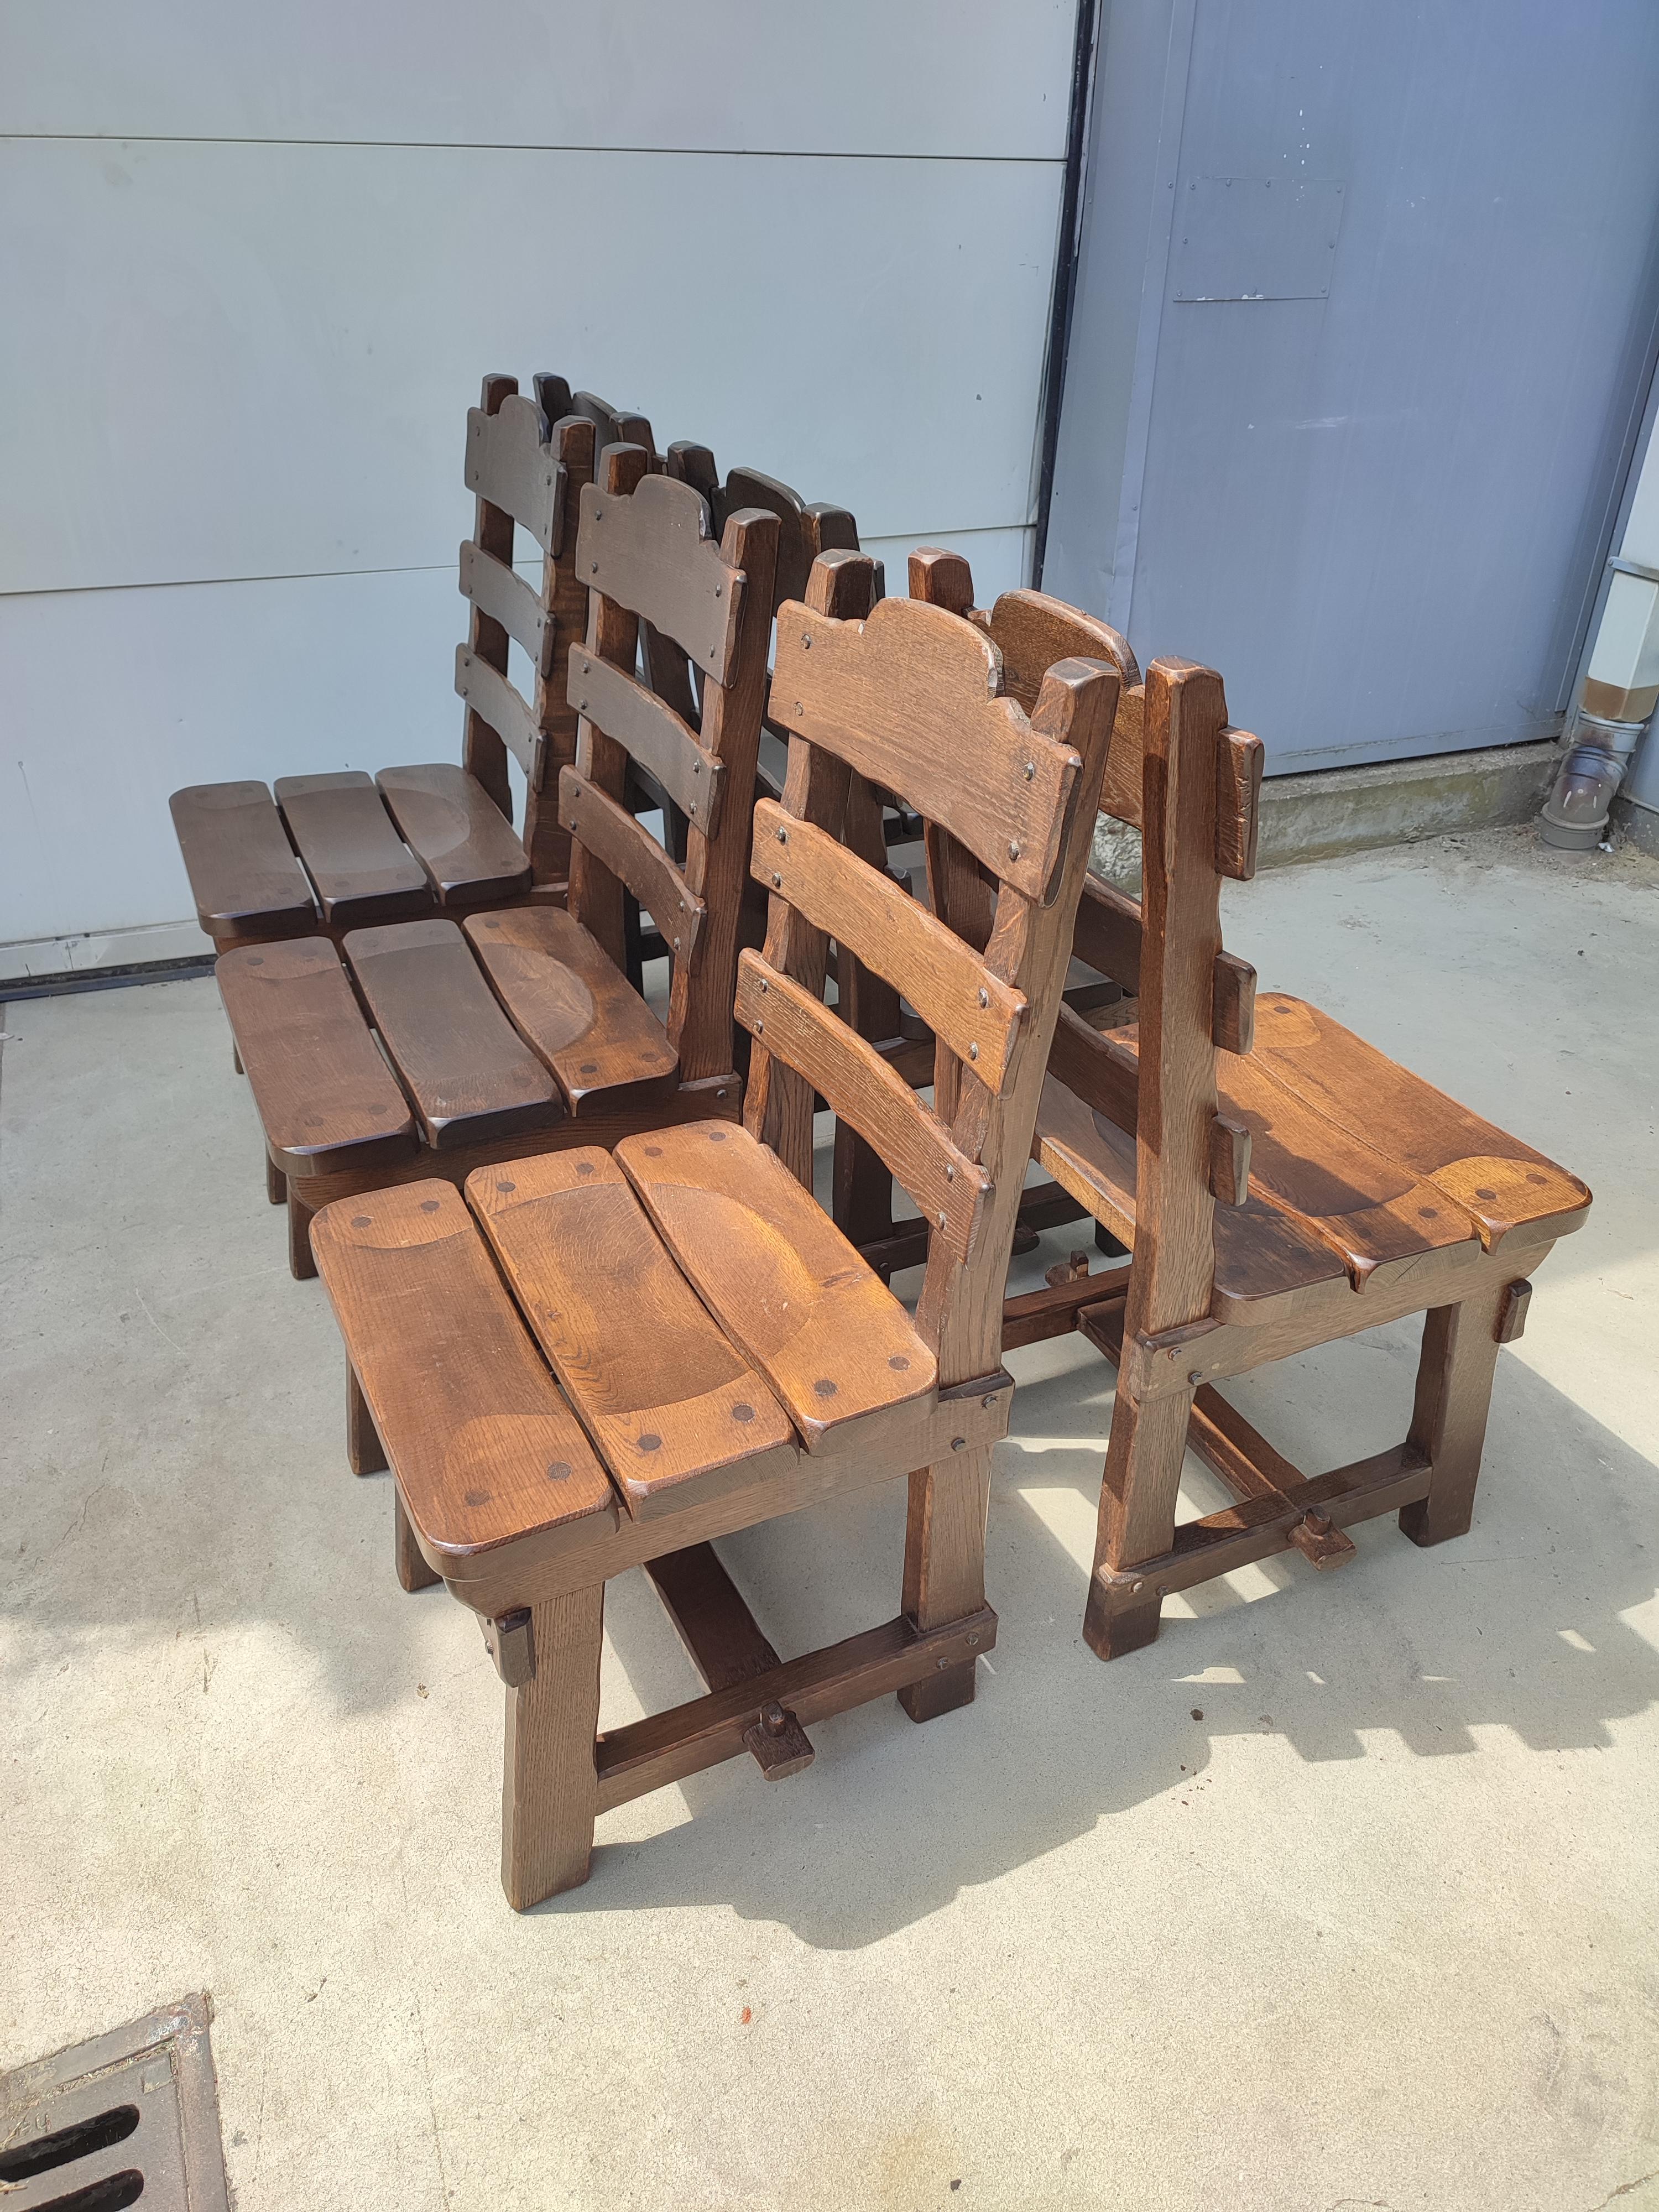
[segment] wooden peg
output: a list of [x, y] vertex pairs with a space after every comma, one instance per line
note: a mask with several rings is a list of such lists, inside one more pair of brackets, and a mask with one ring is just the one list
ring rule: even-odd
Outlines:
[[1522, 1335], [1533, 1287], [1529, 1280], [1517, 1279], [1508, 1285], [1499, 1308], [1495, 1338], [1499, 1345], [1516, 1341]]
[[535, 1675], [535, 1657], [531, 1607], [520, 1607], [493, 1618], [480, 1615], [480, 1625], [487, 1648], [500, 1677], [509, 1688], [523, 1688]]
[[1209, 1140], [1209, 1188], [1217, 1203], [1231, 1206], [1243, 1206], [1249, 1197], [1251, 1133], [1243, 1123], [1218, 1113], [1211, 1120]]
[[763, 1705], [758, 1717], [744, 1733], [743, 1742], [769, 1782], [780, 1781], [799, 1772], [812, 1763], [815, 1750], [794, 1713], [774, 1700]]

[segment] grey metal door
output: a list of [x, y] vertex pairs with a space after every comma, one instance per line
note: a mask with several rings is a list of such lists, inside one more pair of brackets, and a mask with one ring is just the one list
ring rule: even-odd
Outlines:
[[1108, 0], [1092, 115], [1089, 178], [1043, 585], [1123, 627], [1140, 657], [1180, 653], [1223, 671], [1233, 719], [1260, 732], [1274, 772], [1488, 745], [1552, 732], [1565, 700], [1652, 360], [1659, 293], [1659, 4], [1628, 0]]

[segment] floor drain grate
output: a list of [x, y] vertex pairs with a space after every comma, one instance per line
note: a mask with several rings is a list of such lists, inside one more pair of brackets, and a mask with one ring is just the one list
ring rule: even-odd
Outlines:
[[5, 2212], [116, 2212], [136, 2203], [145, 2212], [228, 2212], [214, 2069], [209, 2043], [210, 2000], [198, 1994], [122, 2028], [0, 2076], [0, 2205]]

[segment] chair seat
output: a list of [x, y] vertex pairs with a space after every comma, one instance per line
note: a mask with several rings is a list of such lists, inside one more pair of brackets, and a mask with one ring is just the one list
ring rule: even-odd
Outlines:
[[[1251, 1133], [1251, 1171], [1248, 1203], [1215, 1208], [1216, 1273], [1212, 1310], [1220, 1321], [1260, 1326], [1346, 1285], [1353, 1291], [1420, 1278], [1429, 1304], [1437, 1279], [1454, 1274], [1517, 1230], [1551, 1239], [1582, 1224], [1590, 1196], [1577, 1179], [1470, 1113], [1304, 1002], [1275, 994], [1258, 999], [1255, 1051], [1218, 1060], [1220, 1110]], [[1050, 1077], [1043, 1091], [1032, 1157], [1125, 1243], [1133, 1245], [1136, 1141]], [[1114, 1030], [1114, 1041], [1134, 1054], [1139, 1034], [1133, 1026]]]
[[377, 781], [357, 771], [279, 778], [274, 792], [258, 781], [191, 787], [173, 794], [170, 806], [202, 927], [221, 944], [309, 935], [321, 924], [331, 932], [466, 908], [522, 894], [532, 880], [530, 860], [520, 841], [477, 781], [457, 765], [437, 763], [384, 770]]
[[467, 920], [465, 930], [441, 915], [345, 933], [340, 954], [327, 938], [232, 951], [217, 962], [221, 989], [276, 1163], [284, 1172], [312, 1176], [385, 1165], [412, 1155], [421, 1141], [441, 1152], [545, 1130], [574, 1115], [588, 1121], [665, 1099], [678, 1083], [678, 1060], [659, 1023], [588, 934], [561, 908], [523, 908]]
[[[631, 1520], [656, 1520], [819, 1466], [831, 1480], [914, 1430], [919, 1465], [943, 1449], [935, 1362], [906, 1314], [770, 1152], [728, 1124], [703, 1149], [728, 1146], [735, 1164], [703, 1180], [720, 1200], [728, 1258], [693, 1288], [686, 1256], [659, 1228], [616, 1156], [592, 1146], [475, 1170], [462, 1196], [444, 1182], [409, 1183], [332, 1203], [313, 1223], [313, 1249], [416, 1530], [460, 1580], [473, 1554], [512, 1541], [586, 1540], [615, 1523], [618, 1499]], [[661, 1181], [687, 1132], [679, 1127], [629, 1142], [665, 1188], [690, 1190], [695, 1158], [672, 1162], [681, 1179]], [[713, 1312], [705, 1302], [714, 1284], [731, 1293]], [[799, 1226], [804, 1249], [783, 1242]]]

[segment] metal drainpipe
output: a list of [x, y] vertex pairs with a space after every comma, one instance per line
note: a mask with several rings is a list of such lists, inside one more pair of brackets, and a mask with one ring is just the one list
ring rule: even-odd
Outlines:
[[1611, 805], [1659, 702], [1659, 439], [1650, 434], [1618, 549], [1608, 559], [1608, 586], [1582, 681], [1569, 749], [1543, 810], [1540, 828], [1543, 842], [1559, 848], [1588, 849], [1606, 839]]

